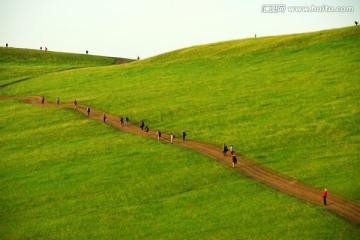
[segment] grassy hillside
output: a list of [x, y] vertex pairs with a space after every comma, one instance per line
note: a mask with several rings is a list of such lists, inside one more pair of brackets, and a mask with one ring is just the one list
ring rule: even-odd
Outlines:
[[224, 42], [178, 50], [149, 59], [121, 66], [111, 66], [80, 70], [76, 70], [53, 74], [10, 86], [1, 91], [6, 95], [46, 95], [49, 101], [54, 101], [58, 95], [63, 101], [71, 101], [76, 97], [80, 103], [87, 104], [112, 114], [127, 115], [134, 121], [145, 120], [151, 128], [158, 128], [166, 132], [172, 131], [178, 134], [185, 129], [188, 133], [189, 138], [221, 145], [225, 143], [234, 145], [238, 153], [263, 166], [317, 188], [327, 188], [332, 192], [356, 201], [360, 202], [360, 182], [353, 179], [360, 179], [359, 152], [359, 112], [360, 48], [359, 44], [360, 32], [359, 28], [352, 27], [321, 32]]
[[1, 138], [0, 179], [0, 234], [2, 239], [316, 239], [355, 239], [360, 233], [360, 229], [320, 207], [314, 206], [271, 189], [259, 183], [253, 182], [228, 168], [202, 155], [166, 144], [119, 132], [101, 123], [92, 121], [71, 110], [34, 106], [13, 101], [0, 101], [0, 111], [4, 113], [0, 119]]
[[47, 73], [70, 69], [76, 68], [98, 66], [105, 65], [109, 65], [114, 62], [114, 58], [96, 56], [81, 54], [74, 54], [45, 51], [0, 47], [0, 86], [22, 79], [34, 77], [43, 75]]

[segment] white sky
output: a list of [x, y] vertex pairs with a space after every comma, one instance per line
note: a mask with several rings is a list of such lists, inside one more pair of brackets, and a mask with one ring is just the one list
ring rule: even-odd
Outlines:
[[[0, 0], [0, 45], [4, 47], [6, 42], [12, 47], [39, 49], [41, 45], [53, 51], [84, 53], [88, 49], [90, 54], [108, 56], [134, 58], [138, 56], [144, 58], [185, 47], [190, 46], [227, 40], [247, 38], [257, 36], [262, 36], [297, 33], [342, 27], [354, 25], [355, 20], [360, 21], [360, 0], [250, 0], [246, 1], [240, 0]], [[314, 13], [304, 12], [292, 12], [288, 11], [289, 6], [313, 6], [354, 6], [354, 12], [340, 13], [318, 12]], [[286, 9], [284, 13], [262, 13], [262, 6], [273, 4], [286, 4]]]

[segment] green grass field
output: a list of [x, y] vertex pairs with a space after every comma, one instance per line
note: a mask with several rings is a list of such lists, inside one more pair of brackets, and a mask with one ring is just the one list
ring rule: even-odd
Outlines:
[[54, 52], [48, 52], [36, 50], [22, 49], [8, 48], [0, 47], [0, 86], [23, 79], [45, 75], [52, 72], [58, 71], [62, 71], [71, 69], [89, 67], [105, 65], [109, 65], [113, 63], [115, 59], [108, 57], [103, 57], [80, 54], [74, 54]]
[[115, 115], [127, 115], [134, 121], [145, 120], [151, 128], [179, 134], [185, 129], [190, 138], [220, 145], [224, 143], [233, 144], [239, 153], [254, 162], [311, 186], [319, 188], [327, 188], [332, 192], [360, 203], [360, 182], [353, 179], [360, 179], [359, 152], [359, 106], [360, 54], [358, 40], [360, 36], [360, 28], [350, 27], [335, 30], [293, 35], [240, 40], [193, 47], [176, 51], [145, 60], [119, 66], [110, 66], [54, 73], [5, 88], [2, 92], [6, 95], [45, 95], [49, 101], [55, 101], [57, 96], [63, 101], [71, 102], [75, 97], [82, 103]]
[[[32, 51], [18, 53], [16, 49], [4, 49], [10, 56], [0, 55], [0, 67], [6, 74], [0, 77], [1, 84], [29, 77], [35, 78], [1, 88], [1, 95], [37, 96], [45, 95], [47, 100], [54, 102], [57, 96], [64, 102], [78, 101], [113, 115], [129, 116], [131, 121], [138, 122], [142, 119], [152, 128], [179, 135], [184, 128], [191, 139], [221, 145], [225, 143], [234, 145], [238, 153], [262, 166], [317, 188], [327, 187], [331, 192], [360, 203], [359, 134], [359, 106], [360, 54], [358, 41], [360, 33], [357, 27], [312, 33], [240, 40], [193, 47], [179, 50], [148, 59], [118, 66], [97, 66], [111, 64], [110, 59], [99, 59], [90, 64], [83, 59], [77, 60], [74, 55], [50, 62], [38, 56], [31, 58]], [[21, 238], [104, 239], [124, 238], [175, 239], [181, 238], [219, 239], [354, 239], [360, 235], [359, 228], [321, 208], [300, 201], [249, 180], [228, 168], [199, 154], [120, 132], [100, 123], [93, 122], [70, 110], [46, 108], [9, 101], [1, 101], [1, 146], [1, 230], [0, 235], [7, 239]], [[25, 56], [27, 60], [20, 64], [15, 63]], [[75, 67], [88, 68], [60, 71]]]
[[155, 141], [117, 131], [101, 123], [90, 120], [71, 110], [34, 106], [13, 101], [0, 101], [1, 112], [5, 113], [0, 121], [1, 139], [0, 190], [1, 216], [0, 233], [3, 239], [190, 239], [355, 239], [360, 233], [359, 228], [323, 209], [293, 198], [248, 179], [229, 168], [199, 154]]

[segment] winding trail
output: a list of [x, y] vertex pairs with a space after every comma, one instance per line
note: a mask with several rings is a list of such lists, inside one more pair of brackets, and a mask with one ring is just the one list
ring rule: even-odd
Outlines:
[[[342, 217], [360, 225], [360, 206], [359, 204], [329, 193], [327, 201], [329, 203], [324, 207], [321, 195], [321, 190], [309, 187], [302, 184], [293, 179], [289, 179], [279, 176], [272, 172], [256, 165], [238, 156], [238, 164], [235, 168], [235, 170], [248, 177], [280, 191], [304, 200], [316, 205], [321, 206], [330, 210]], [[220, 162], [232, 167], [231, 158], [228, 156], [224, 156], [220, 147], [205, 143], [202, 143], [190, 140], [182, 141], [183, 139], [175, 138], [172, 144], [194, 150]], [[146, 133], [140, 129], [138, 125], [132, 125], [130, 122], [129, 126], [121, 126], [118, 117], [107, 115], [106, 122], [109, 125], [122, 131], [153, 139], [157, 141], [156, 132], [152, 131]], [[45, 103], [44, 106], [67, 108], [73, 109], [81, 113], [87, 118], [86, 106], [78, 105], [76, 109], [72, 104], [65, 104]], [[0, 96], [0, 100], [18, 100], [27, 102], [36, 105], [41, 105], [41, 97], [10, 97]], [[91, 109], [90, 118], [99, 121], [103, 122], [103, 114], [95, 109]], [[170, 135], [163, 133], [160, 141], [171, 144], [170, 141]]]

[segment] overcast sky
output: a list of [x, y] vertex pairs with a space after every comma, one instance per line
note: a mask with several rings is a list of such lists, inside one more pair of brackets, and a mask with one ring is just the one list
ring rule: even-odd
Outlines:
[[[360, 0], [354, 0], [261, 0], [123, 0], [0, 0], [0, 43], [2, 47], [7, 43], [12, 47], [39, 49], [41, 45], [53, 51], [84, 53], [87, 49], [90, 54], [108, 56], [134, 58], [138, 56], [146, 58], [177, 49], [190, 46], [227, 40], [247, 38], [257, 36], [264, 36], [297, 33], [350, 26], [354, 25], [355, 20], [360, 21]], [[316, 7], [332, 7], [349, 6], [353, 7], [353, 11], [347, 12], [330, 12], [326, 10], [315, 10], [321, 12], [291, 12], [291, 6]], [[283, 4], [276, 7], [267, 4]], [[268, 13], [278, 11], [280, 13]]]

